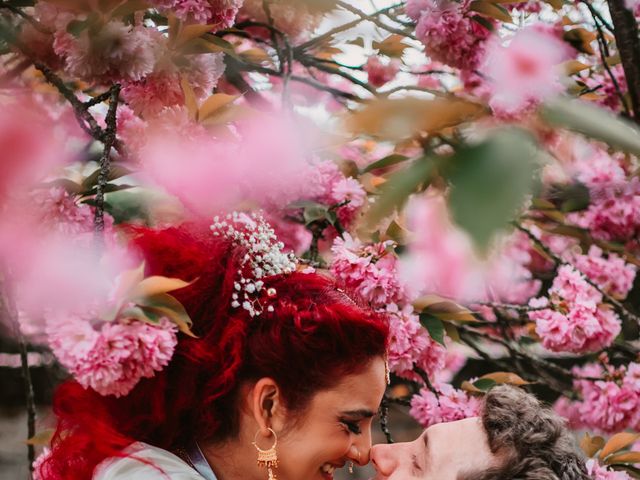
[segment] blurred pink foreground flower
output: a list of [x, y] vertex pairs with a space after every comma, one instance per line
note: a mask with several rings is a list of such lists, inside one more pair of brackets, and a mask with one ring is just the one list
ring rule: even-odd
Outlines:
[[180, 199], [188, 208], [200, 215], [209, 215], [221, 209], [230, 208], [241, 202], [252, 201], [260, 203], [276, 201], [299, 183], [306, 164], [307, 152], [303, 147], [300, 132], [293, 127], [293, 123], [274, 116], [253, 118], [238, 125], [236, 138], [212, 138], [202, 130], [199, 134], [185, 138], [162, 129], [149, 135], [149, 140], [141, 152], [143, 168], [152, 180]]
[[563, 89], [560, 81], [558, 65], [567, 58], [567, 46], [558, 38], [550, 33], [543, 32], [533, 27], [528, 27], [516, 33], [506, 48], [497, 37], [490, 43], [481, 69], [482, 73], [489, 77], [492, 87], [492, 96], [490, 103], [493, 109], [507, 113], [514, 114], [532, 104], [534, 105], [545, 99], [558, 93]]

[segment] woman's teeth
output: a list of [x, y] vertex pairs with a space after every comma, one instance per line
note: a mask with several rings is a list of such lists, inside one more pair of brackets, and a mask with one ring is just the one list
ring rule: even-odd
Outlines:
[[326, 473], [330, 475], [333, 475], [336, 469], [336, 467], [330, 464], [324, 464], [321, 469], [324, 473]]

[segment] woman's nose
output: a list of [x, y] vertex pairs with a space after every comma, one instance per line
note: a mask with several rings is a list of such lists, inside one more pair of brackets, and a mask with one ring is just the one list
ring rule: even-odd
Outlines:
[[350, 454], [350, 459], [354, 462], [361, 466], [368, 464], [370, 459], [371, 441], [371, 434], [370, 430], [366, 430], [368, 431], [363, 431], [363, 434], [357, 437], [351, 447]]
[[370, 455], [372, 462], [378, 472], [379, 473], [385, 476], [390, 476], [395, 470], [398, 464], [391, 445], [379, 444], [372, 447]]

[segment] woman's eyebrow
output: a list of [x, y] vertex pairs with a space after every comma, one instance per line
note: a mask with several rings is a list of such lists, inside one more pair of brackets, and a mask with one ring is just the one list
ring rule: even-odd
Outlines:
[[355, 410], [341, 411], [341, 415], [345, 416], [361, 418], [370, 418], [374, 416], [375, 412], [372, 411], [367, 409], [357, 409]]

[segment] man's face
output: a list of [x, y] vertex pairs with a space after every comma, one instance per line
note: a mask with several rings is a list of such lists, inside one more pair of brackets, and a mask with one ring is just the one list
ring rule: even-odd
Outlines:
[[474, 417], [458, 421], [434, 425], [425, 430], [422, 435], [412, 442], [387, 445], [375, 445], [371, 452], [371, 459], [377, 471], [376, 480], [456, 480], [464, 473], [484, 470], [497, 464], [496, 458], [490, 451], [486, 434], [479, 417]]

